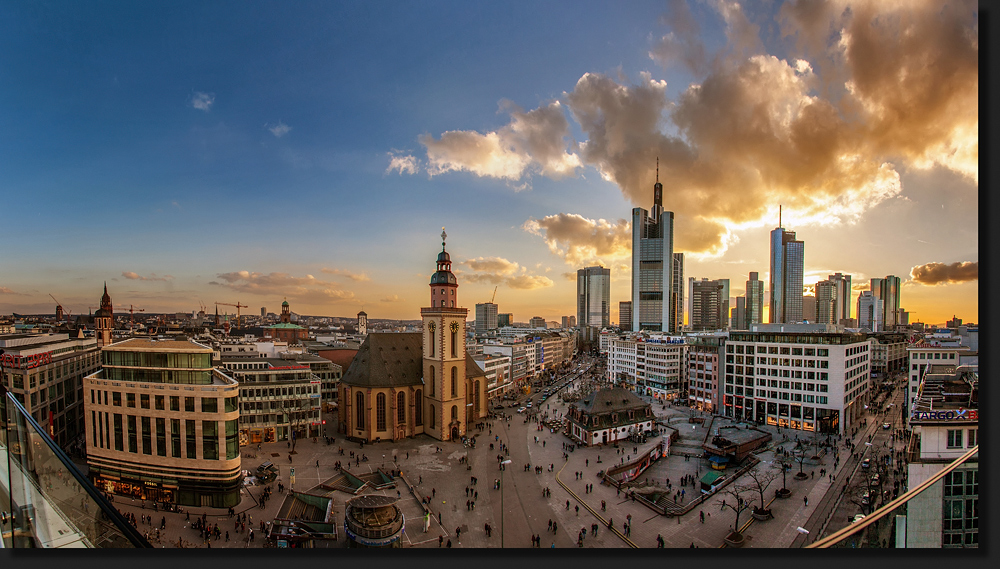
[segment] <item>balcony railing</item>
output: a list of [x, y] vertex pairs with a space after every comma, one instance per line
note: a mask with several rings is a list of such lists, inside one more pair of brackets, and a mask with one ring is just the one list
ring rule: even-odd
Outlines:
[[12, 394], [0, 384], [0, 510], [11, 513], [2, 529], [2, 548], [147, 548], [151, 546], [143, 537], [99, 492], [83, 475], [37, 423]]

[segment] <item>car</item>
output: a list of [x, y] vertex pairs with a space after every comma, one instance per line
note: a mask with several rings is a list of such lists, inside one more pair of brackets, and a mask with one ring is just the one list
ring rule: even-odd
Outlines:
[[530, 409], [532, 407], [532, 403], [530, 402], [528, 402], [526, 406], [526, 407]]
[[870, 468], [871, 464], [871, 459], [867, 458], [866, 458], [862, 461], [861, 466], [864, 470]]
[[878, 485], [881, 481], [880, 475], [877, 473], [872, 476], [871, 483], [874, 485]]
[[854, 523], [858, 522], [862, 520], [866, 517], [864, 514], [856, 514], [852, 519], [850, 523]]
[[861, 504], [866, 505], [870, 504], [871, 499], [871, 495], [867, 492], [865, 492], [861, 497]]
[[890, 423], [886, 422], [885, 421], [882, 425], [882, 429], [887, 430], [889, 430], [891, 427]]
[[517, 409], [517, 413], [523, 413], [526, 409], [525, 407], [521, 407]]

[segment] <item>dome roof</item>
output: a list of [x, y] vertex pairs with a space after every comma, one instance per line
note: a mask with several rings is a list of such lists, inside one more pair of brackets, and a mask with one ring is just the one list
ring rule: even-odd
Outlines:
[[432, 277], [430, 283], [432, 285], [439, 285], [444, 284], [457, 285], [457, 280], [455, 276], [452, 272], [448, 271], [437, 271]]
[[283, 300], [282, 306], [289, 306], [289, 304], [286, 299], [284, 302]]
[[96, 318], [103, 317], [109, 317], [107, 318], [113, 317], [112, 312], [104, 308], [99, 308], [92, 316]]
[[438, 255], [437, 260], [438, 263], [446, 262], [450, 262], [450, 255], [445, 250], [441, 250], [443, 251]]

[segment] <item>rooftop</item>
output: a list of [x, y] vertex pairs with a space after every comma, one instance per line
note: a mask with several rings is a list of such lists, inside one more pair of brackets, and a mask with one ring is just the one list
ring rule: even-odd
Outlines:
[[210, 353], [213, 351], [209, 347], [202, 345], [190, 340], [163, 340], [139, 338], [130, 338], [107, 346], [103, 349], [108, 350], [162, 351], [185, 352], [203, 352]]

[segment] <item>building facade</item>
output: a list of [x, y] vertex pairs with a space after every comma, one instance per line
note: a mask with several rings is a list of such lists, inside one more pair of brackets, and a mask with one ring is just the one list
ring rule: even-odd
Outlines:
[[674, 276], [673, 232], [674, 214], [670, 211], [664, 211], [662, 204], [663, 187], [659, 181], [657, 167], [657, 179], [654, 185], [654, 203], [649, 211], [642, 208], [634, 208], [632, 212], [632, 285], [631, 295], [633, 322], [633, 330], [666, 331], [673, 320], [673, 308], [672, 304]]
[[475, 331], [477, 335], [481, 335], [489, 331], [497, 329], [498, 325], [498, 305], [491, 303], [477, 303], [475, 306]]
[[238, 427], [239, 415], [239, 383], [218, 369], [212, 368], [212, 348], [190, 341], [130, 339], [105, 347], [102, 352], [102, 370], [84, 378], [84, 415], [86, 420], [87, 460], [92, 483], [106, 492], [160, 502], [190, 506], [224, 508], [240, 503], [241, 476]]
[[673, 278], [670, 293], [672, 310], [671, 315], [670, 324], [666, 331], [670, 334], [679, 334], [684, 324], [684, 307], [686, 306], [684, 295], [685, 286], [684, 275], [684, 254], [676, 251], [673, 255], [673, 265], [672, 270]]
[[704, 412], [717, 413], [719, 406], [720, 366], [727, 337], [719, 333], [719, 335], [701, 335], [691, 338], [687, 348], [686, 364], [688, 405]]
[[264, 443], [321, 436], [321, 380], [311, 372], [309, 366], [292, 361], [267, 358], [222, 360], [221, 365], [227, 374], [237, 380], [240, 386], [239, 417], [240, 445]]
[[751, 325], [763, 323], [764, 289], [764, 283], [759, 278], [758, 272], [750, 272], [746, 285], [745, 295], [746, 299], [746, 314], [745, 329], [749, 330]]
[[732, 332], [726, 343], [724, 380], [720, 394], [720, 411], [727, 417], [800, 430], [832, 434], [844, 434], [865, 417], [864, 407], [869, 399], [871, 343], [865, 335], [852, 333], [758, 331], [754, 332]]
[[639, 393], [660, 399], [671, 400], [684, 397], [683, 383], [686, 375], [683, 365], [686, 352], [686, 345], [683, 338], [664, 335], [655, 335], [636, 333], [624, 333], [610, 339], [610, 345], [608, 354], [607, 377], [613, 383], [627, 387]]
[[587, 267], [577, 270], [577, 318], [581, 331], [581, 338], [586, 341], [591, 341], [595, 340], [600, 330], [610, 325], [610, 269], [599, 266]]
[[720, 330], [729, 328], [729, 279], [710, 280], [704, 277], [700, 281], [690, 277], [689, 282], [689, 293], [691, 306], [690, 319], [690, 326], [693, 331], [705, 331]]
[[626, 440], [633, 435], [646, 433], [653, 430], [656, 420], [650, 404], [642, 400], [629, 390], [619, 387], [600, 389], [585, 397], [582, 401], [570, 404], [567, 414], [567, 436], [586, 446], [614, 443], [619, 440]]
[[779, 227], [770, 232], [770, 290], [769, 306], [771, 323], [793, 323], [803, 320], [802, 311], [804, 252], [804, 243], [796, 239], [796, 233]]

